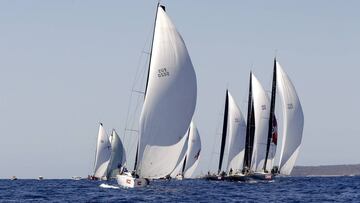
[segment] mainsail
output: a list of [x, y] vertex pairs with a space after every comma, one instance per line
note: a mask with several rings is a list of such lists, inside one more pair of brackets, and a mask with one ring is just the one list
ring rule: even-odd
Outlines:
[[116, 172], [118, 171], [116, 170], [125, 165], [126, 159], [125, 149], [118, 135], [115, 130], [112, 131], [111, 140], [111, 154], [109, 162], [107, 169], [107, 179], [108, 179], [114, 174], [114, 170]]
[[224, 113], [223, 124], [223, 128], [221, 138], [220, 152], [218, 168], [218, 173], [220, 173], [222, 169], [224, 154], [227, 137], [228, 121], [228, 111], [229, 99], [228, 90], [226, 90], [225, 100]]
[[276, 61], [278, 90], [282, 101], [283, 111], [283, 120], [282, 145], [280, 157], [280, 166], [279, 164], [281, 174], [290, 175], [293, 168], [298, 155], [301, 144], [302, 136], [304, 121], [304, 117], [302, 109], [299, 98], [293, 85], [288, 76], [281, 67], [279, 63]]
[[258, 172], [263, 171], [264, 162], [266, 157], [266, 149], [268, 137], [269, 110], [270, 102], [268, 96], [266, 92], [256, 77], [252, 73], [252, 94], [254, 106], [255, 124], [254, 146], [251, 164], [251, 171]]
[[172, 172], [179, 161], [178, 159], [186, 140], [187, 139], [183, 139], [190, 123], [195, 109], [197, 93], [196, 75], [189, 55], [184, 42], [162, 6], [157, 8], [157, 15], [155, 24], [148, 78], [145, 101], [143, 107], [140, 118], [140, 134], [138, 154], [139, 164], [137, 167], [137, 172], [141, 177], [150, 178], [157, 178], [167, 176]]
[[111, 145], [104, 129], [102, 123], [100, 123], [98, 135], [96, 151], [95, 157], [94, 176], [94, 177], [99, 178], [105, 177], [109, 160], [111, 153]]
[[267, 172], [271, 172], [271, 171], [273, 168], [274, 161], [276, 153], [277, 146], [278, 132], [277, 121], [275, 115], [274, 118], [272, 122], [271, 131], [271, 136], [269, 146], [268, 154], [266, 163], [266, 167], [265, 168]]
[[227, 171], [231, 171], [229, 170], [232, 169], [232, 171], [236, 171], [240, 172], [243, 168], [245, 149], [245, 145], [246, 125], [245, 120], [239, 108], [229, 91], [228, 93], [229, 102], [228, 109], [228, 160]]
[[250, 169], [251, 165], [252, 156], [254, 139], [255, 127], [255, 122], [254, 105], [252, 95], [252, 72], [250, 72], [249, 85], [248, 104], [247, 119], [245, 148], [243, 171], [245, 172]]
[[275, 111], [276, 93], [276, 59], [275, 57], [274, 62], [273, 74], [272, 87], [270, 101], [270, 107], [268, 127], [268, 135], [266, 149], [266, 153], [265, 160], [263, 168], [264, 172], [268, 172], [272, 170], [273, 166], [273, 161], [275, 156], [277, 143], [277, 123], [275, 115]]

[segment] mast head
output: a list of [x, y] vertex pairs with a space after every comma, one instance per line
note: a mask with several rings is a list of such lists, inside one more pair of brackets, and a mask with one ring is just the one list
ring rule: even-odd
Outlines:
[[166, 9], [164, 5], [159, 5], [165, 12], [166, 10]]

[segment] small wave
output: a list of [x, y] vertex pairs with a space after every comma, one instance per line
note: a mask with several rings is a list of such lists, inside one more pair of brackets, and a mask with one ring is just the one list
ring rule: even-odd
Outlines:
[[120, 189], [119, 188], [118, 186], [110, 185], [103, 183], [100, 185], [99, 186], [99, 187], [104, 188], [116, 189]]

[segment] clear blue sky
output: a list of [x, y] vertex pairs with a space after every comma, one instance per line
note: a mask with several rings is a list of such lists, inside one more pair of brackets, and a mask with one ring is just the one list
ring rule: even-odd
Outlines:
[[[34, 0], [24, 1], [2, 0], [0, 6], [0, 155], [1, 170], [0, 178], [8, 178], [13, 175], [23, 178], [32, 178], [41, 175], [47, 178], [66, 178], [76, 175], [84, 176], [92, 171], [96, 139], [99, 121], [103, 122], [108, 132], [114, 127], [123, 135], [131, 88], [142, 51], [147, 48], [151, 35], [156, 5], [156, 1], [86, 1], [68, 0], [58, 1]], [[217, 128], [220, 124], [226, 86], [228, 87], [245, 114], [250, 67], [266, 88], [270, 89], [273, 58], [276, 51], [278, 59], [293, 81], [302, 103], [305, 117], [303, 143], [297, 165], [360, 163], [359, 91], [360, 83], [360, 1], [309, 1], [237, 1], [192, 1], [188, 0], [176, 1], [164, 0], [168, 13], [185, 40], [197, 74], [198, 84], [198, 102], [194, 118], [203, 141], [202, 168], [206, 168], [212, 154]]]

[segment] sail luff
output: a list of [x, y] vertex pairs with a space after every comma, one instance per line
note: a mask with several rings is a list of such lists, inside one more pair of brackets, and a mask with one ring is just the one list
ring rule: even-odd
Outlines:
[[218, 172], [219, 174], [221, 171], [222, 165], [224, 153], [226, 140], [228, 123], [228, 90], [226, 90], [225, 104], [224, 111], [223, 126], [221, 140], [220, 155], [219, 159]]
[[159, 10], [160, 3], [158, 2], [156, 10], [156, 12], [153, 28], [152, 39], [150, 51], [148, 67], [146, 83], [145, 89], [144, 98], [145, 99], [148, 87], [149, 78], [150, 74], [150, 70], [151, 62], [152, 57], [153, 47], [155, 32], [156, 25], [158, 13], [158, 8]]
[[267, 166], [267, 162], [269, 155], [270, 146], [273, 132], [273, 124], [275, 116], [275, 109], [276, 91], [276, 57], [274, 60], [273, 74], [272, 87], [270, 105], [270, 109], [269, 122], [268, 127], [269, 125], [268, 132], [268, 137], [266, 149], [266, 154], [263, 168], [264, 172], [266, 172], [268, 171]]

